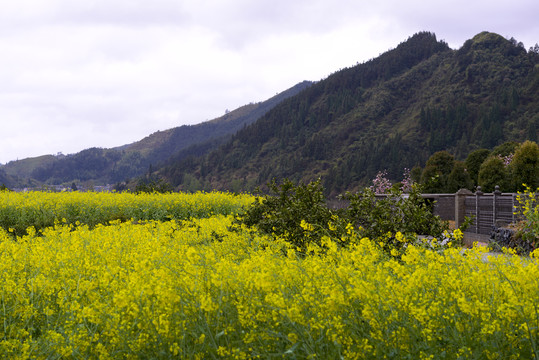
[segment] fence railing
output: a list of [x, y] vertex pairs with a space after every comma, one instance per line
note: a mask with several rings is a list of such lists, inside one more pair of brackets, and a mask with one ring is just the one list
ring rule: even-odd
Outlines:
[[494, 193], [482, 193], [480, 186], [474, 194], [465, 197], [465, 215], [469, 217], [474, 217], [472, 224], [466, 231], [478, 234], [490, 234], [494, 226], [498, 227], [505, 226], [518, 220], [515, 212], [517, 207], [516, 194], [512, 193], [502, 193], [497, 185]]
[[[434, 214], [438, 215], [441, 219], [454, 222], [456, 227], [460, 227], [464, 222], [466, 217], [473, 219], [465, 232], [486, 235], [490, 235], [493, 226], [502, 227], [520, 220], [518, 214], [520, 209], [517, 199], [517, 194], [513, 193], [502, 193], [496, 185], [494, 193], [483, 193], [480, 186], [475, 193], [465, 189], [461, 189], [457, 193], [449, 194], [422, 194], [422, 197], [428, 202], [432, 204], [432, 209]], [[381, 198], [388, 196], [383, 194], [377, 194], [376, 197]], [[345, 205], [341, 203], [333, 205], [340, 207]], [[535, 194], [537, 198], [539, 194]]]

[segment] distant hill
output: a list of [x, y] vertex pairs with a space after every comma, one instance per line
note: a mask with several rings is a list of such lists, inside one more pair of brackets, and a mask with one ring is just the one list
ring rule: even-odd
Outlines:
[[308, 181], [321, 177], [327, 190], [332, 193], [338, 193], [365, 185], [381, 170], [387, 170], [390, 179], [400, 180], [404, 168], [424, 164], [430, 155], [439, 150], [448, 150], [461, 160], [472, 150], [482, 147], [491, 148], [506, 141], [537, 140], [539, 125], [539, 55], [535, 49], [528, 51], [514, 39], [508, 40], [494, 33], [483, 32], [468, 40], [459, 50], [452, 50], [432, 33], [422, 32], [409, 38], [395, 48], [365, 63], [339, 71], [276, 106], [257, 121], [241, 130], [217, 149], [203, 156], [182, 159], [172, 158], [158, 172], [179, 189], [205, 189], [250, 190], [275, 178]]
[[13, 187], [15, 183], [14, 179], [13, 179], [2, 170], [0, 168], [0, 186], [4, 185], [5, 186], [9, 187]]
[[282, 101], [297, 94], [313, 84], [308, 81], [304, 81], [291, 88], [282, 92], [263, 102], [249, 104], [227, 113], [219, 118], [194, 125], [185, 125], [161, 132], [155, 133], [135, 143], [121, 148], [126, 151], [137, 151], [146, 156], [148, 162], [156, 164], [171, 157], [182, 158], [181, 152], [194, 146], [198, 149], [204, 148], [198, 151], [192, 150], [192, 155], [201, 155], [223, 143], [232, 135], [245, 126], [254, 122]]
[[40, 166], [45, 166], [56, 161], [57, 161], [57, 157], [52, 155], [43, 155], [43, 156], [28, 158], [21, 160], [13, 161], [2, 167], [6, 174], [23, 178], [30, 178], [33, 170]]
[[182, 159], [188, 156], [201, 156], [222, 144], [240, 129], [254, 122], [283, 100], [298, 93], [312, 85], [308, 80], [288, 89], [265, 101], [246, 105], [231, 111], [219, 118], [194, 125], [186, 125], [154, 133], [137, 142], [111, 149], [93, 148], [87, 149], [75, 154], [55, 156], [47, 155], [10, 162], [0, 168], [4, 172], [11, 177], [9, 184], [21, 186], [22, 179], [35, 179], [46, 184], [58, 184], [76, 182], [90, 182], [97, 184], [115, 183], [143, 175], [149, 169], [150, 165], [156, 166], [173, 156], [177, 159]]

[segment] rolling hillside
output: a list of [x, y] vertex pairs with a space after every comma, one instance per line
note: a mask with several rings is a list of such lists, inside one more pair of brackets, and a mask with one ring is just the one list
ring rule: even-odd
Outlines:
[[312, 85], [310, 81], [304, 81], [284, 91], [265, 101], [246, 105], [229, 112], [222, 117], [195, 125], [186, 125], [154, 133], [137, 142], [111, 149], [93, 148], [84, 150], [76, 154], [55, 156], [47, 155], [10, 162], [0, 168], [9, 176], [9, 186], [20, 186], [29, 178], [34, 179], [46, 184], [58, 184], [76, 182], [91, 182], [95, 185], [120, 182], [130, 178], [141, 176], [148, 171], [150, 165], [157, 166], [172, 156], [179, 161], [188, 156], [201, 156], [222, 144], [240, 129], [254, 122], [283, 100], [298, 93]]
[[204, 156], [184, 160], [172, 159], [158, 172], [178, 188], [231, 189], [235, 191], [250, 190], [275, 178], [289, 178], [295, 181], [308, 181], [321, 177], [328, 192], [337, 193], [354, 189], [369, 182], [378, 171], [386, 169], [391, 179], [400, 180], [404, 168], [423, 165], [430, 155], [439, 150], [448, 150], [461, 160], [472, 150], [481, 147], [491, 148], [506, 141], [536, 140], [539, 127], [539, 54], [531, 48], [529, 52], [514, 39], [508, 40], [496, 34], [483, 32], [468, 40], [459, 50], [453, 50], [431, 33], [423, 32], [414, 35], [393, 49], [370, 61], [335, 73], [295, 96], [285, 100], [256, 122], [240, 131], [218, 149]]
[[337, 194], [368, 184], [378, 171], [385, 170], [391, 180], [400, 181], [404, 169], [425, 165], [426, 160], [437, 151], [446, 150], [462, 161], [470, 151], [481, 148], [491, 149], [508, 141], [537, 140], [539, 125], [539, 45], [527, 51], [519, 42], [493, 33], [483, 32], [466, 41], [460, 49], [451, 49], [430, 32], [422, 32], [412, 36], [392, 50], [366, 62], [334, 73], [317, 83], [304, 82], [264, 102], [246, 105], [214, 120], [191, 126], [183, 126], [155, 133], [135, 143], [111, 149], [92, 148], [67, 156], [48, 156], [17, 161], [0, 167], [0, 176], [11, 184], [21, 184], [31, 178], [46, 184], [89, 182], [96, 184], [114, 183], [144, 175], [150, 168], [178, 190], [215, 190], [250, 191], [274, 178], [306, 182], [320, 177], [328, 193]]

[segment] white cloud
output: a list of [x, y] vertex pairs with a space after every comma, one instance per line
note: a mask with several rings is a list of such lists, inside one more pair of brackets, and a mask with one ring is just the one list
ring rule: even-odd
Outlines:
[[453, 47], [459, 47], [467, 39], [484, 30], [497, 32], [504, 36], [513, 36], [528, 47], [539, 41], [534, 38], [539, 31], [535, 16], [539, 11], [539, 4], [531, 0], [515, 0], [510, 5], [483, 0], [475, 2], [434, 0], [430, 2], [386, 0], [366, 2], [354, 0], [275, 0], [271, 1], [231, 0], [157, 0], [152, 2], [139, 0], [21, 0], [8, 2], [1, 0], [0, 23], [0, 117], [3, 139], [0, 143], [0, 162], [61, 151], [71, 153], [93, 146], [112, 147], [138, 140], [155, 131], [211, 119], [249, 102], [264, 100], [302, 80], [318, 80], [341, 68], [375, 57], [420, 30], [433, 31]]

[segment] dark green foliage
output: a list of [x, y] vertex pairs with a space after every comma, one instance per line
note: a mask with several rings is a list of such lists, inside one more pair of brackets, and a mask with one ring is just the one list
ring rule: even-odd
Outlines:
[[0, 185], [0, 191], [12, 191], [8, 188], [7, 188], [5, 184], [1, 184], [3, 185]]
[[440, 171], [433, 165], [427, 165], [423, 170], [421, 177], [421, 183], [426, 193], [444, 193], [445, 186], [442, 181]]
[[491, 152], [487, 149], [480, 149], [472, 151], [467, 157], [465, 162], [453, 161], [451, 172], [447, 176], [447, 171], [452, 161], [452, 155], [446, 152], [438, 152], [431, 156], [422, 172], [421, 182], [426, 193], [453, 193], [462, 188], [472, 190], [479, 184], [484, 192], [492, 192], [497, 184], [503, 192], [514, 192], [524, 190], [524, 184], [531, 184], [532, 189], [539, 185], [539, 150], [537, 144], [531, 141], [527, 141], [522, 144], [514, 142], [507, 142], [496, 147]]
[[427, 161], [426, 166], [434, 166], [440, 173], [440, 174], [445, 176], [449, 175], [454, 165], [455, 161], [453, 155], [446, 151], [438, 151], [431, 156]]
[[433, 152], [446, 148], [448, 143], [456, 144], [462, 137], [463, 132], [467, 131], [471, 114], [468, 109], [466, 103], [461, 102], [457, 105], [450, 104], [447, 108], [443, 109], [439, 107], [433, 107], [421, 108], [419, 123], [422, 130], [429, 135], [427, 142], [430, 151]]
[[14, 182], [11, 176], [9, 176], [0, 166], [0, 182], [1, 184], [2, 182], [3, 186], [7, 186], [9, 187], [14, 185]]
[[539, 115], [535, 117], [535, 119], [530, 120], [528, 124], [527, 134], [528, 140], [535, 142], [539, 141], [538, 140], [537, 129], [537, 125], [535, 124], [539, 122]]
[[150, 175], [139, 179], [136, 186], [134, 190], [137, 193], [152, 193], [156, 192], [159, 193], [167, 193], [173, 190], [172, 186], [162, 179], [154, 175]]
[[[479, 34], [457, 51], [452, 51], [432, 34], [420, 33], [375, 59], [334, 73], [295, 96], [284, 101], [256, 122], [241, 130], [219, 149], [204, 157], [171, 163], [163, 173], [176, 185], [181, 185], [184, 174], [191, 173], [203, 185], [218, 189], [238, 188], [247, 191], [274, 178], [285, 178], [306, 183], [320, 177], [328, 194], [334, 195], [363, 188], [379, 171], [387, 170], [387, 177], [394, 182], [400, 180], [402, 169], [424, 164], [435, 151], [446, 150], [462, 161], [470, 151], [484, 146], [490, 149], [508, 141], [524, 141], [533, 130], [530, 126], [539, 110], [539, 70], [535, 70], [539, 59], [499, 35], [488, 33]], [[445, 171], [429, 166], [425, 179], [437, 179], [437, 183], [425, 184], [428, 191], [447, 191], [447, 179], [453, 168]], [[480, 164], [469, 174], [476, 183]]]
[[421, 182], [423, 185], [423, 190], [427, 193], [439, 193], [448, 192], [448, 179], [455, 163], [454, 156], [446, 151], [438, 151], [431, 156], [427, 161], [426, 165], [421, 177]]
[[[431, 207], [421, 196], [421, 187], [413, 185], [411, 191], [406, 195], [399, 189], [393, 188], [387, 196], [377, 196], [369, 187], [358, 193], [348, 193], [342, 198], [350, 205], [340, 210], [332, 210], [327, 206], [320, 180], [296, 186], [290, 180], [286, 180], [280, 185], [273, 181], [269, 184], [270, 195], [258, 196], [252, 206], [246, 209], [244, 213], [237, 218], [236, 224], [244, 224], [248, 226], [255, 226], [264, 233], [284, 238], [300, 251], [305, 251], [310, 243], [321, 244], [322, 237], [327, 235], [339, 240], [347, 231], [347, 224], [352, 224], [360, 235], [385, 242], [384, 249], [389, 251], [393, 248], [399, 249], [404, 243], [396, 242], [394, 237], [397, 231], [408, 235], [421, 234], [439, 237], [449, 226], [437, 216], [433, 215]], [[386, 237], [391, 232], [390, 239]]]
[[481, 188], [482, 192], [493, 192], [496, 185], [500, 186], [501, 191], [507, 191], [509, 186], [508, 181], [509, 175], [506, 167], [503, 161], [500, 157], [496, 156], [489, 156], [483, 163], [480, 168], [478, 176], [478, 183]]
[[464, 189], [473, 190], [474, 186], [473, 182], [467, 170], [464, 162], [456, 161], [454, 165], [452, 170], [447, 179], [447, 184], [446, 191], [452, 193], [459, 191], [457, 190]]
[[[267, 234], [272, 234], [284, 238], [301, 251], [305, 251], [311, 241], [319, 244], [323, 235], [330, 235], [336, 238], [340, 238], [338, 231], [342, 231], [343, 226], [337, 226], [337, 230], [330, 230], [328, 224], [339, 221], [335, 211], [328, 209], [320, 181], [315, 181], [308, 184], [300, 184], [295, 186], [293, 182], [287, 179], [280, 184], [274, 180], [268, 184], [270, 195], [257, 196], [253, 204], [238, 218], [237, 223], [249, 226], [255, 226], [261, 231]], [[305, 229], [306, 224], [312, 225], [312, 230]]]
[[411, 180], [415, 183], [420, 183], [421, 179], [422, 170], [421, 167], [416, 165], [416, 166], [413, 167], [410, 172], [410, 176]]
[[521, 145], [517, 142], [511, 141], [510, 142], [506, 142], [498, 146], [494, 147], [494, 148], [491, 153], [493, 155], [497, 155], [502, 157], [509, 156], [515, 153], [516, 149]]
[[466, 159], [465, 164], [468, 173], [474, 185], [478, 185], [478, 176], [481, 165], [487, 158], [491, 152], [487, 149], [479, 149], [471, 152]]
[[513, 185], [517, 191], [521, 191], [525, 190], [525, 185], [535, 189], [539, 187], [539, 147], [536, 142], [526, 141], [517, 148], [512, 159], [510, 168], [513, 181]]
[[129, 190], [128, 189], [128, 182], [129, 182], [128, 180], [124, 182], [119, 182], [114, 185], [113, 187], [113, 191], [117, 192], [121, 192]]
[[444, 230], [448, 229], [448, 225], [437, 216], [433, 215], [431, 206], [425, 200], [421, 195], [422, 188], [415, 183], [406, 197], [400, 189], [392, 188], [390, 192], [387, 196], [378, 196], [371, 190], [367, 188], [360, 192], [356, 193], [348, 193], [345, 197], [350, 203], [347, 212], [347, 218], [356, 225], [362, 227], [361, 231], [362, 235], [373, 239], [384, 237], [388, 232], [394, 234], [398, 231], [404, 234], [430, 235], [439, 238]]

